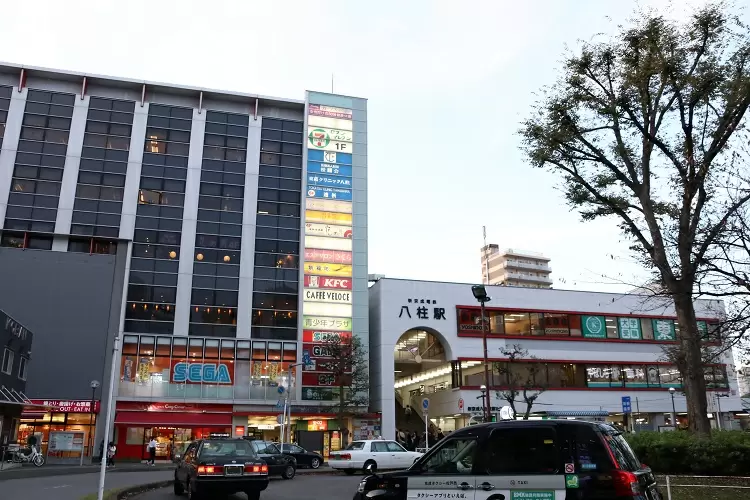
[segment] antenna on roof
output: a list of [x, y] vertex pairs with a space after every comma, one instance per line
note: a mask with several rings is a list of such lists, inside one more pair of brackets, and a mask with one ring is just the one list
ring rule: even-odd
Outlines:
[[334, 75], [332, 72], [331, 79], [331, 93], [334, 93]]

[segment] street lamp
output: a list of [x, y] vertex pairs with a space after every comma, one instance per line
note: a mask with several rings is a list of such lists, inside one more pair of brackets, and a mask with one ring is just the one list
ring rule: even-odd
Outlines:
[[[289, 381], [287, 389], [287, 396], [283, 411], [281, 426], [281, 433], [280, 444], [283, 452], [283, 445], [285, 440], [287, 429], [289, 432], [289, 439], [291, 442], [291, 409], [290, 392], [293, 385], [292, 376], [293, 368], [297, 367], [304, 366], [304, 363], [297, 363], [289, 365]], [[287, 419], [287, 412], [288, 410], [289, 420], [288, 424], [286, 423]]]
[[[481, 310], [482, 333], [483, 343], [484, 382], [485, 389], [490, 387], [488, 361], [487, 335], [488, 326], [485, 311], [485, 303], [492, 299], [488, 296], [484, 285], [473, 285], [471, 288], [473, 295], [480, 304]], [[484, 410], [483, 412], [484, 422], [490, 422], [490, 416], [491, 406], [489, 398], [489, 390], [485, 390], [484, 394], [483, 405]]]
[[677, 428], [676, 419], [675, 401], [674, 400], [676, 390], [674, 387], [670, 387], [669, 392], [671, 396], [672, 404], [672, 415], [671, 413], [672, 424], [675, 429]]
[[96, 389], [100, 386], [100, 382], [97, 380], [93, 380], [89, 383], [92, 390], [92, 394], [90, 410], [90, 416], [89, 431], [88, 436], [90, 457], [92, 457], [93, 462], [93, 448], [95, 443], [93, 433], [93, 422], [95, 402], [95, 397]]
[[486, 413], [485, 394], [487, 391], [487, 386], [483, 384], [480, 387], [481, 396], [479, 397], [482, 399], [483, 419], [486, 423], [489, 420], [484, 420], [486, 417]]
[[722, 397], [729, 397], [729, 394], [716, 393], [718, 409], [717, 420], [718, 428], [719, 430], [723, 430], [722, 418], [721, 413], [721, 404], [720, 402]]

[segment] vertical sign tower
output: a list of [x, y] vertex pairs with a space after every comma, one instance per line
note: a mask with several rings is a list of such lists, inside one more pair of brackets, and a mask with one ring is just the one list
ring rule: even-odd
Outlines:
[[306, 176], [302, 275], [302, 348], [301, 357], [304, 361], [301, 386], [301, 400], [338, 401], [338, 383], [327, 368], [326, 358], [328, 354], [322, 345], [330, 339], [347, 339], [354, 335], [360, 337], [364, 345], [368, 345], [366, 213], [366, 100], [309, 91], [306, 109]]

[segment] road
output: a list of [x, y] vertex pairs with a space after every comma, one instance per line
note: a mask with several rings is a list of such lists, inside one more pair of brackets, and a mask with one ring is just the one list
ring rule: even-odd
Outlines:
[[[333, 475], [299, 475], [292, 480], [272, 480], [267, 490], [261, 494], [261, 500], [351, 500], [355, 493], [362, 476], [356, 475], [352, 477]], [[133, 498], [133, 500], [175, 500], [175, 496], [171, 488], [165, 488], [145, 493]], [[232, 500], [246, 500], [246, 495], [240, 494], [229, 498]]]
[[[58, 476], [36, 477], [32, 479], [14, 479], [0, 482], [0, 499], [17, 499], [28, 498], [33, 499], [78, 500], [83, 496], [97, 491], [99, 475], [92, 473], [88, 474], [82, 474]], [[110, 473], [106, 474], [105, 489], [116, 488], [167, 480], [173, 477], [173, 469], [154, 471]]]

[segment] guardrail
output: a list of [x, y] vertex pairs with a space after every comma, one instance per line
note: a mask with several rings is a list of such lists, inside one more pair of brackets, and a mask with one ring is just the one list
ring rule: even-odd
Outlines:
[[[750, 490], [750, 486], [728, 485], [704, 484], [672, 484], [669, 475], [665, 475], [665, 486], [667, 494], [667, 500], [673, 500], [672, 493], [672, 489], [689, 488], [725, 488], [746, 490]], [[750, 477], [738, 476], [688, 476], [681, 475], [677, 476], [673, 476], [671, 477], [702, 479], [723, 479], [746, 480], [750, 481]], [[748, 496], [750, 496], [750, 492], [748, 492]]]

